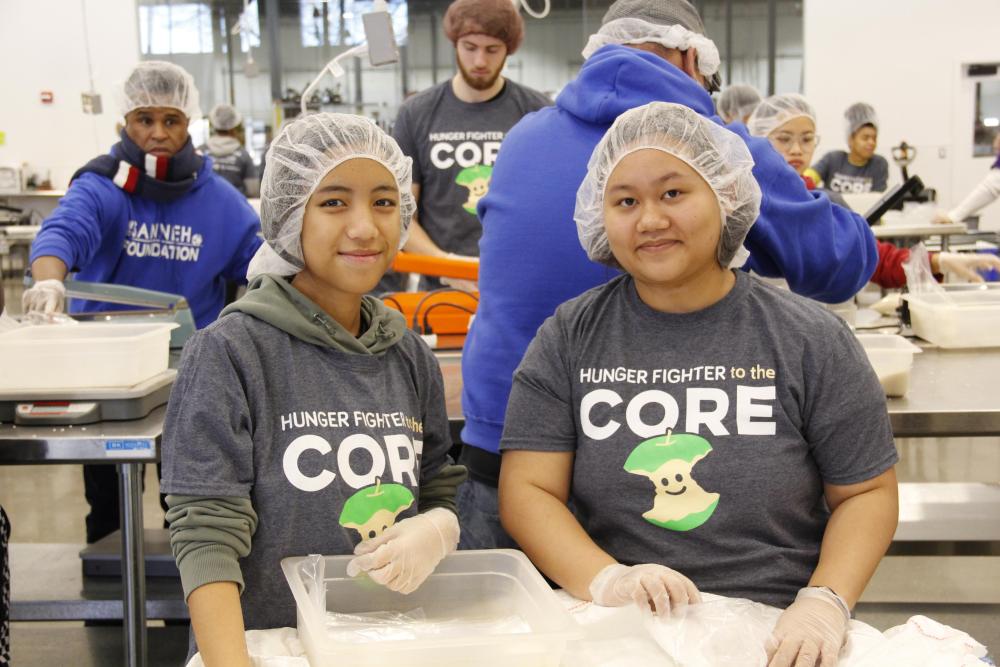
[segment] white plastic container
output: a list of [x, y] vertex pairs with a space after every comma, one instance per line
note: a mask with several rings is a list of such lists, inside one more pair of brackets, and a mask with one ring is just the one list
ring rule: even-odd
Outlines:
[[874, 334], [856, 334], [887, 396], [892, 397], [903, 397], [908, 390], [913, 362], [913, 355], [921, 352], [921, 349], [899, 335]]
[[949, 291], [946, 295], [934, 294], [908, 294], [903, 297], [908, 301], [912, 328], [918, 337], [944, 348], [1000, 347], [1000, 290], [969, 290], [965, 291]]
[[[581, 638], [581, 630], [531, 563], [520, 551], [508, 550], [460, 551], [446, 557], [418, 590], [408, 595], [393, 592], [363, 576], [353, 578], [346, 576], [346, 565], [354, 556], [322, 556], [321, 587], [313, 584], [311, 559], [300, 557], [282, 559], [282, 567], [296, 601], [298, 634], [312, 667], [466, 667], [559, 667], [568, 641]], [[343, 614], [386, 612], [410, 613], [418, 609], [428, 622], [467, 620], [483, 624], [518, 617], [527, 630], [510, 634], [473, 632], [465, 636], [448, 636], [362, 642], [335, 641], [326, 631], [327, 611]]]
[[131, 387], [165, 371], [168, 366], [170, 332], [179, 325], [172, 323], [101, 323], [70, 325], [42, 325], [22, 327], [0, 334], [0, 390], [5, 391]]

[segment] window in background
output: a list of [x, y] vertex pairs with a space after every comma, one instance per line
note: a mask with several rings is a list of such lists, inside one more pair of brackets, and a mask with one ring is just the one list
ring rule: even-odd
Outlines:
[[995, 137], [1000, 130], [1000, 78], [976, 82], [976, 94], [974, 128], [973, 145], [973, 157], [991, 156], [995, 154], [992, 143]]
[[[324, 34], [328, 35], [328, 45], [333, 46], [355, 46], [364, 40], [362, 15], [372, 11], [374, 3], [370, 0], [344, 0], [342, 4], [344, 8], [342, 16], [334, 4], [318, 1], [309, 0], [300, 2], [300, 27], [302, 47], [318, 47], [324, 45]], [[407, 35], [408, 17], [408, 8], [406, 0], [389, 0], [387, 4], [398, 43], [405, 43]], [[328, 9], [324, 18], [324, 8]]]
[[208, 4], [194, 3], [171, 4], [171, 3], [139, 4], [140, 43], [142, 54], [147, 55], [157, 54], [212, 53], [213, 48], [211, 8]]

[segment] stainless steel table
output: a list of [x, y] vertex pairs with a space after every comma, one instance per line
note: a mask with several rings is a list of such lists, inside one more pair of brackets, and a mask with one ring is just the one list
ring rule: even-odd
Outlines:
[[161, 406], [141, 420], [105, 422], [83, 426], [21, 426], [0, 423], [0, 465], [21, 464], [29, 465], [79, 463], [116, 465], [119, 474], [122, 532], [123, 631], [126, 667], [147, 667], [147, 647], [141, 477], [142, 464], [158, 462], [166, 406]]
[[997, 386], [1000, 379], [1000, 348], [957, 350], [948, 350], [926, 346], [920, 354], [915, 355], [909, 390], [905, 398], [888, 399], [888, 409], [895, 437], [995, 436], [1000, 434], [1000, 391]]
[[920, 226], [892, 225], [881, 224], [872, 226], [872, 231], [875, 237], [880, 240], [901, 239], [910, 239], [917, 238], [922, 239], [937, 236], [941, 237], [941, 249], [946, 252], [949, 248], [950, 236], [960, 234], [964, 234], [968, 231], [966, 225], [962, 223], [954, 223], [950, 224], [932, 224]]

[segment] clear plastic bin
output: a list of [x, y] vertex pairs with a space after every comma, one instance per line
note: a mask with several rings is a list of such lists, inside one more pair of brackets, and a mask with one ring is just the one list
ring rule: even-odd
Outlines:
[[[418, 590], [406, 596], [389, 590], [366, 577], [348, 578], [345, 568], [353, 556], [324, 556], [318, 569], [309, 557], [284, 558], [281, 564], [297, 604], [297, 631], [312, 667], [466, 667], [559, 667], [568, 641], [581, 638], [581, 630], [531, 563], [520, 551], [509, 550], [459, 551], [445, 558]], [[416, 609], [429, 622], [468, 621], [480, 630], [464, 636], [452, 632], [440, 637], [353, 642], [333, 639], [327, 632], [327, 611], [342, 614], [369, 614], [375, 612], [411, 613]], [[517, 617], [520, 626], [511, 633], [481, 631], [483, 626], [495, 621], [501, 623]]]
[[161, 373], [168, 368], [170, 332], [179, 325], [172, 323], [102, 323], [69, 325], [41, 325], [20, 327], [0, 334], [0, 390], [48, 390], [132, 387]]
[[908, 391], [914, 355], [922, 350], [900, 335], [874, 334], [856, 334], [887, 396], [892, 397], [902, 397]]
[[926, 294], [907, 294], [903, 296], [908, 301], [912, 327], [917, 336], [943, 348], [968, 348], [1000, 346], [1000, 289], [974, 289], [963, 291], [949, 291], [946, 295], [930, 293]]

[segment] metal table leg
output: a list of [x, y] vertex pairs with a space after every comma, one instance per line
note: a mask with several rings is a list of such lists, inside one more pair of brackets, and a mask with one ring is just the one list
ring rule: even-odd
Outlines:
[[122, 544], [123, 622], [126, 667], [147, 667], [147, 635], [146, 626], [142, 494], [142, 463], [124, 463], [118, 465], [120, 502], [122, 525]]

